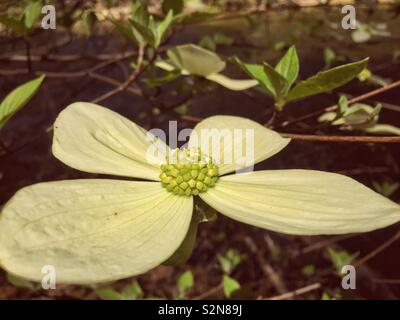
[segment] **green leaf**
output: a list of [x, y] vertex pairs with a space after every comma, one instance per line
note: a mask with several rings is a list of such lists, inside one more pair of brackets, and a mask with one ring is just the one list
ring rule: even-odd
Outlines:
[[250, 76], [254, 79], [257, 80], [260, 85], [265, 92], [270, 96], [275, 98], [274, 92], [270, 90], [270, 82], [264, 70], [264, 66], [259, 64], [250, 64], [242, 63], [240, 59], [236, 57], [234, 58], [237, 64]]
[[358, 252], [352, 255], [345, 251], [344, 250], [338, 251], [331, 248], [328, 248], [328, 252], [332, 263], [335, 267], [338, 273], [341, 274], [341, 270], [343, 266], [351, 264], [354, 260], [359, 254]]
[[147, 7], [141, 3], [139, 3], [134, 10], [131, 17], [131, 20], [133, 20], [139, 24], [146, 26], [149, 24], [149, 15], [147, 11]]
[[0, 22], [9, 28], [15, 33], [21, 36], [25, 37], [27, 32], [26, 26], [25, 25], [23, 21], [18, 20], [14, 18], [4, 16], [0, 16]]
[[99, 288], [101, 289], [97, 289], [95, 292], [99, 298], [100, 297], [103, 300], [125, 300], [122, 294], [118, 293], [117, 291], [112, 288]]
[[280, 74], [273, 68], [268, 64], [264, 62], [264, 71], [267, 77], [267, 80], [264, 84], [273, 94], [276, 102], [280, 103], [283, 99], [289, 87], [288, 81]]
[[135, 279], [135, 281], [125, 287], [122, 293], [123, 298], [126, 300], [133, 300], [142, 299], [143, 297], [143, 292], [141, 287], [139, 283]]
[[177, 68], [183, 71], [193, 75], [197, 75], [201, 76], [206, 77], [214, 73], [217, 73], [221, 71], [225, 68], [225, 62], [220, 59], [218, 55], [210, 51], [193, 44], [189, 44], [185, 45], [181, 45], [168, 50], [167, 54], [173, 65]]
[[123, 23], [112, 18], [108, 18], [108, 19], [116, 28], [118, 32], [130, 42], [134, 43], [134, 44], [138, 43], [138, 42], [132, 30], [132, 28], [129, 24], [129, 27], [125, 26]]
[[0, 107], [0, 130], [4, 126], [7, 121], [19, 110], [24, 107], [36, 92], [40, 86], [45, 76], [43, 75], [22, 85], [18, 87], [8, 94], [5, 99], [1, 102]]
[[295, 46], [291, 46], [286, 53], [281, 59], [278, 63], [275, 68], [276, 71], [285, 78], [288, 83], [288, 87], [291, 87], [294, 82], [297, 78], [299, 73], [299, 60]]
[[154, 47], [156, 43], [156, 40], [155, 35], [152, 30], [145, 25], [143, 25], [136, 21], [132, 19], [129, 20], [131, 24], [133, 29], [133, 33], [137, 41], [142, 44], [148, 44]]
[[223, 287], [224, 293], [227, 298], [230, 298], [233, 294], [235, 292], [240, 289], [241, 286], [240, 285], [236, 280], [232, 278], [227, 275], [224, 275], [223, 278]]
[[157, 34], [155, 46], [158, 47], [162, 41], [164, 37], [166, 32], [170, 26], [173, 20], [173, 12], [174, 11], [170, 10], [163, 21], [162, 21], [157, 24], [156, 31]]
[[36, 1], [38, 2], [32, 2], [27, 5], [24, 11], [24, 22], [27, 29], [31, 29], [39, 19], [39, 18], [41, 14], [42, 5], [40, 1]]
[[317, 94], [329, 91], [339, 87], [347, 83], [356, 77], [366, 66], [369, 58], [352, 63], [347, 64], [343, 65], [324, 71], [320, 72], [313, 76], [299, 83], [291, 90], [286, 98], [286, 102], [292, 101], [300, 99]]
[[165, 13], [170, 12], [168, 11], [172, 10], [174, 15], [181, 13], [184, 7], [184, 1], [182, 0], [163, 0], [162, 3], [162, 11]]
[[314, 275], [315, 271], [315, 266], [312, 264], [307, 264], [309, 265], [304, 266], [301, 271], [304, 276], [307, 277], [312, 277], [310, 276]]
[[245, 90], [253, 87], [258, 85], [258, 81], [250, 79], [243, 79], [245, 80], [237, 79], [232, 79], [223, 75], [219, 73], [215, 73], [210, 75], [206, 77], [207, 79], [215, 82], [231, 90], [238, 91]]
[[35, 288], [33, 283], [27, 280], [14, 275], [10, 273], [7, 273], [7, 278], [8, 282], [17, 287], [26, 288], [31, 289], [29, 290], [34, 290]]
[[399, 135], [400, 137], [400, 128], [398, 127], [386, 124], [376, 124], [372, 126], [364, 129], [365, 132], [376, 134], [380, 134]]
[[218, 255], [217, 257], [221, 267], [222, 271], [226, 274], [230, 274], [243, 260], [244, 256], [240, 255], [237, 251], [233, 249], [229, 249], [225, 255], [226, 256]]
[[348, 108], [348, 100], [346, 96], [345, 95], [341, 95], [338, 102], [339, 109], [338, 109], [340, 113], [340, 114], [344, 114]]
[[178, 298], [184, 298], [187, 294], [188, 291], [192, 288], [194, 284], [194, 280], [192, 272], [189, 270], [185, 272], [178, 278], [177, 284], [178, 294]]

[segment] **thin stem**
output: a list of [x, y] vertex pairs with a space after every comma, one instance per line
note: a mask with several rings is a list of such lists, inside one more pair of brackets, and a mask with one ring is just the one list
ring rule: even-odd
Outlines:
[[[348, 103], [349, 104], [355, 103], [369, 98], [371, 97], [392, 89], [400, 86], [400, 80], [398, 80], [390, 84], [377, 89], [371, 91], [361, 95], [349, 100]], [[295, 119], [283, 122], [280, 126], [281, 127], [285, 127], [292, 124], [305, 120], [312, 118], [321, 114], [325, 112], [328, 112], [335, 111], [338, 107], [337, 103], [324, 109], [313, 112]]]

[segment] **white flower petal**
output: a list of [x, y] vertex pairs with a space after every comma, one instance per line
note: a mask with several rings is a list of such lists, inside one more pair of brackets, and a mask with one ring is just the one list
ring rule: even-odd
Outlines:
[[108, 109], [91, 103], [78, 102], [70, 105], [60, 113], [55, 122], [54, 126], [53, 153], [55, 157], [69, 166], [79, 170], [94, 173], [110, 174], [140, 178], [152, 180], [157, 180], [160, 173], [159, 165], [164, 162], [166, 153], [170, 151], [166, 144], [144, 129], [122, 116]]
[[231, 175], [220, 178], [215, 187], [202, 194], [201, 198], [211, 206], [222, 213], [236, 220], [270, 230], [291, 234], [305, 235], [328, 234], [338, 234], [369, 231], [387, 226], [400, 220], [400, 206], [352, 179], [342, 175], [320, 171], [304, 170], [278, 170], [274, 171], [260, 171], [247, 174]]
[[234, 171], [240, 168], [247, 167], [271, 157], [285, 147], [291, 140], [283, 138], [275, 131], [268, 129], [256, 122], [249, 119], [233, 116], [212, 116], [202, 121], [196, 125], [190, 137], [189, 144], [189, 148], [201, 148], [202, 152], [211, 156], [219, 166], [219, 171], [221, 175]]
[[8, 271], [18, 276], [40, 282], [43, 276], [41, 271], [43, 266], [50, 265], [55, 267], [57, 283], [72, 283], [81, 284], [111, 281], [143, 273], [165, 261], [174, 253], [184, 239], [190, 224], [193, 206], [193, 197], [179, 197], [167, 192], [158, 182], [138, 182], [111, 180], [84, 179], [80, 180], [61, 181], [38, 184], [21, 189], [4, 207], [0, 216], [0, 265]]

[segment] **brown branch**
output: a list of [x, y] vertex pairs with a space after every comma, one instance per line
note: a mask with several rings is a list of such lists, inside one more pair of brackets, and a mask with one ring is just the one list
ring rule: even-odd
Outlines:
[[[369, 98], [394, 88], [400, 86], [400, 80], [399, 80], [390, 84], [366, 93], [351, 99], [347, 102], [350, 104], [358, 102]], [[325, 112], [329, 112], [334, 111], [338, 108], [337, 104], [331, 106], [324, 109], [313, 112], [295, 119], [286, 121], [282, 123], [279, 127], [285, 127], [294, 123], [309, 119], [319, 115]]]
[[341, 142], [362, 143], [400, 143], [400, 136], [341, 136], [319, 135], [293, 134], [288, 133], [280, 133], [281, 137], [290, 138], [295, 140], [308, 141], [334, 142]]
[[272, 265], [267, 262], [257, 248], [256, 244], [254, 242], [251, 238], [247, 236], [244, 240], [245, 244], [247, 245], [250, 250], [255, 256], [261, 269], [265, 275], [267, 279], [268, 279], [272, 282], [271, 283], [277, 292], [282, 293], [286, 292], [287, 291], [285, 285], [282, 280], [280, 276], [275, 270], [272, 266]]
[[390, 238], [374, 250], [362, 258], [358, 259], [354, 264], [353, 262], [354, 267], [359, 266], [365, 263], [380, 253], [400, 238], [400, 231], [398, 231], [395, 235]]
[[322, 287], [320, 283], [315, 283], [310, 285], [309, 285], [295, 290], [290, 292], [285, 293], [277, 296], [269, 297], [271, 298], [266, 298], [266, 300], [282, 300], [291, 299], [299, 295], [305, 294], [305, 293], [316, 290]]
[[123, 91], [131, 85], [141, 73], [144, 69], [142, 66], [143, 59], [144, 55], [144, 49], [145, 49], [144, 45], [140, 45], [138, 53], [138, 57], [136, 67], [131, 74], [127, 80], [116, 88], [112, 90], [93, 100], [91, 101], [94, 103], [98, 103], [107, 99], [122, 91]]
[[[340, 136], [318, 135], [295, 134], [287, 133], [279, 133], [281, 136], [286, 138], [290, 138], [294, 140], [309, 141], [334, 142], [341, 142], [364, 143], [400, 143], [400, 136]], [[196, 123], [202, 121], [203, 118], [187, 115], [182, 115], [181, 118], [183, 120]]]

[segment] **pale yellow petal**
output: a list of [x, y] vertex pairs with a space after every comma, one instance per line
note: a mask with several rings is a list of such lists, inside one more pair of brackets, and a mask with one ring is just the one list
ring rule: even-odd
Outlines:
[[141, 182], [110, 180], [77, 180], [61, 181], [38, 184], [21, 189], [4, 207], [0, 216], [0, 265], [8, 271], [18, 276], [40, 282], [43, 276], [41, 271], [43, 266], [50, 265], [55, 267], [57, 283], [69, 283], [82, 284], [111, 281], [143, 273], [167, 260], [175, 251], [184, 239], [190, 224], [193, 206], [192, 197], [179, 197], [167, 192], [158, 182]]
[[69, 166], [82, 171], [133, 177], [154, 180], [159, 180], [158, 176], [160, 172], [159, 166], [164, 162], [165, 156], [169, 149], [164, 142], [126, 118], [108, 109], [91, 103], [79, 102], [70, 105], [60, 113], [54, 124], [53, 153], [55, 157]]
[[260, 171], [246, 174], [232, 175], [220, 178], [215, 187], [202, 194], [201, 198], [221, 213], [239, 221], [270, 230], [291, 234], [306, 235], [329, 234], [339, 234], [359, 232], [365, 232], [384, 227], [400, 221], [400, 206], [352, 179], [342, 175], [320, 171], [304, 170], [278, 170], [274, 171]]
[[219, 171], [221, 175], [231, 172], [244, 167], [251, 166], [272, 156], [285, 147], [291, 140], [283, 138], [276, 132], [267, 128], [256, 122], [245, 118], [234, 116], [212, 116], [202, 121], [196, 125], [190, 137], [189, 148], [200, 148], [203, 153], [210, 155], [219, 166]]
[[207, 79], [215, 82], [231, 90], [238, 91], [245, 90], [254, 87], [258, 85], [258, 81], [250, 79], [232, 79], [219, 73], [214, 73], [206, 77]]

